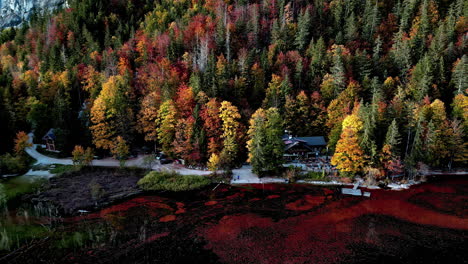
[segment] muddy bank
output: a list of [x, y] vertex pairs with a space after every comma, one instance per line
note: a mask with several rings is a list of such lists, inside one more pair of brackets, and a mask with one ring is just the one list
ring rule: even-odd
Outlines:
[[146, 170], [140, 169], [129, 169], [107, 168], [91, 167], [93, 168], [84, 168], [78, 171], [68, 172], [56, 177], [51, 178], [45, 185], [43, 185], [39, 194], [29, 195], [24, 198], [35, 204], [41, 203], [45, 203], [53, 205], [62, 213], [66, 215], [75, 215], [80, 213], [80, 210], [93, 211], [107, 206], [114, 203], [139, 194], [143, 192], [137, 185], [138, 180], [145, 175]]

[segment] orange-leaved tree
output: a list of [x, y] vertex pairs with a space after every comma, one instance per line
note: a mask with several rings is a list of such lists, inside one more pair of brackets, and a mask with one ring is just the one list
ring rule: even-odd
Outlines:
[[358, 173], [362, 172], [365, 164], [365, 160], [364, 153], [359, 143], [359, 133], [363, 126], [362, 122], [356, 113], [353, 113], [345, 118], [342, 125], [343, 126], [341, 136], [336, 146], [335, 152], [333, 156], [331, 161], [332, 165], [336, 166], [344, 176], [353, 176]]
[[219, 154], [221, 150], [222, 146], [222, 141], [221, 136], [222, 132], [221, 127], [221, 119], [219, 114], [220, 104], [216, 98], [212, 98], [203, 106], [200, 115], [203, 121], [203, 127], [206, 132], [206, 136], [208, 140], [208, 155], [215, 154]]
[[16, 135], [15, 144], [14, 150], [15, 150], [16, 155], [20, 156], [24, 156], [25, 152], [25, 148], [29, 147], [33, 146], [32, 145], [29, 140], [29, 136], [23, 131], [19, 131]]

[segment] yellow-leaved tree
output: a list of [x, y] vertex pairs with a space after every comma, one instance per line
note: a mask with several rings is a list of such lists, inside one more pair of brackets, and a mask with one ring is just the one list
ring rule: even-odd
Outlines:
[[111, 152], [115, 158], [120, 161], [119, 162], [121, 167], [125, 166], [125, 162], [128, 157], [130, 153], [129, 147], [126, 141], [120, 136], [118, 136], [115, 141], [111, 149]]
[[158, 115], [159, 108], [161, 103], [161, 96], [156, 92], [151, 92], [146, 95], [141, 102], [141, 108], [140, 112], [138, 116], [138, 127], [139, 131], [145, 135], [145, 141], [151, 141], [155, 142], [157, 139], [157, 127], [156, 122]]
[[162, 146], [163, 152], [167, 155], [172, 156], [174, 151], [172, 144], [174, 142], [177, 122], [177, 110], [173, 101], [171, 100], [166, 100], [160, 107], [158, 114], [157, 121], [156, 119], [157, 125], [157, 134], [159, 142]]
[[107, 107], [102, 97], [98, 97], [94, 102], [93, 106], [91, 110], [91, 120], [93, 124], [90, 128], [93, 136], [93, 141], [94, 145], [98, 148], [106, 149], [110, 149], [112, 145], [112, 141], [115, 133], [115, 131], [113, 127], [107, 118], [106, 111], [107, 113]]
[[220, 111], [219, 115], [222, 121], [222, 130], [223, 132], [221, 136], [223, 140], [223, 148], [220, 156], [221, 160], [221, 166], [226, 168], [230, 168], [237, 156], [239, 145], [238, 147], [237, 134], [240, 125], [238, 120], [241, 117], [239, 113], [238, 108], [231, 103], [227, 101], [223, 101], [221, 104]]
[[124, 76], [118, 75], [116, 76], [112, 76], [102, 85], [102, 89], [100, 92], [91, 109], [91, 120], [93, 124], [90, 128], [93, 136], [93, 143], [99, 148], [110, 150], [113, 146], [116, 137], [121, 136], [127, 139], [131, 137], [133, 129], [133, 112], [130, 106], [129, 97], [129, 86], [128, 82]]
[[359, 143], [359, 134], [363, 127], [363, 122], [355, 112], [345, 118], [342, 125], [342, 132], [339, 140], [336, 146], [335, 152], [332, 158], [331, 163], [339, 169], [343, 176], [353, 176], [363, 170], [365, 164], [365, 160], [364, 153]]
[[212, 153], [212, 154], [209, 159], [207, 165], [209, 170], [211, 171], [215, 171], [219, 169], [220, 164], [220, 160], [219, 156], [215, 153]]

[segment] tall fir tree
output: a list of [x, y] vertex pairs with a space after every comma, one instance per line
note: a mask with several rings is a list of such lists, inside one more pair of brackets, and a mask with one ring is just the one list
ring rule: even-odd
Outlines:
[[311, 27], [311, 23], [312, 19], [311, 16], [310, 11], [308, 8], [301, 12], [298, 19], [298, 28], [295, 39], [295, 45], [299, 51], [303, 51], [306, 47], [306, 46], [309, 42], [309, 38]]

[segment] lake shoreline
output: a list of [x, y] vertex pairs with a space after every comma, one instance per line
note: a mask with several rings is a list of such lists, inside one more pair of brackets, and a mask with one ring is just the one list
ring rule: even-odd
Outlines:
[[[50, 177], [47, 183], [43, 185], [37, 193], [31, 194], [26, 194], [21, 197], [21, 201], [36, 204], [49, 204], [58, 209], [61, 214], [68, 216], [74, 216], [92, 212], [105, 208], [114, 204], [128, 200], [140, 195], [167, 193], [169, 191], [145, 191], [138, 187], [137, 183], [145, 174], [147, 170], [137, 169], [127, 169], [92, 167], [88, 167], [77, 171], [68, 172], [64, 173], [59, 176]], [[233, 187], [255, 184], [269, 184], [287, 185], [291, 184], [306, 185], [321, 187], [350, 187], [354, 184], [335, 181], [330, 182], [322, 181], [300, 180], [294, 183], [290, 183], [281, 178], [265, 178], [251, 179], [247, 182], [240, 181], [222, 182]], [[422, 180], [408, 182], [403, 184], [393, 183], [387, 185], [389, 191], [401, 191], [419, 185], [424, 182], [426, 177], [437, 177], [442, 174], [430, 174], [425, 176]], [[359, 187], [369, 191], [383, 189], [376, 185], [368, 185], [361, 183]], [[205, 188], [215, 189], [219, 187], [217, 181]]]

